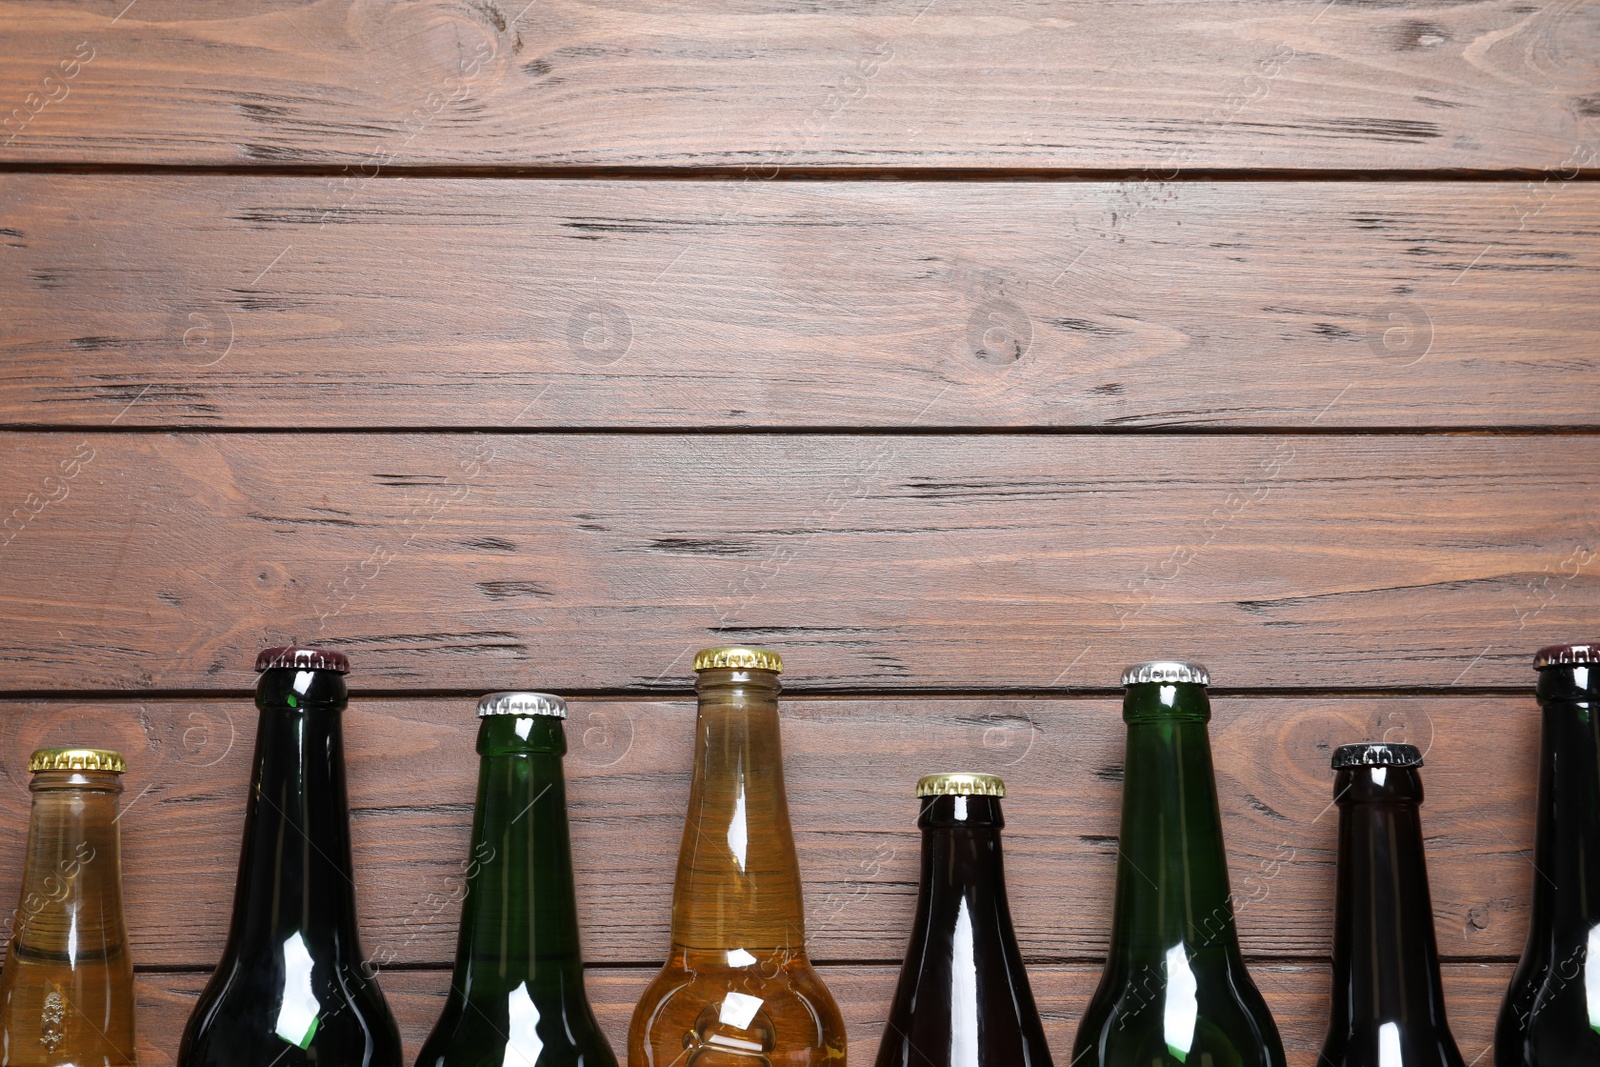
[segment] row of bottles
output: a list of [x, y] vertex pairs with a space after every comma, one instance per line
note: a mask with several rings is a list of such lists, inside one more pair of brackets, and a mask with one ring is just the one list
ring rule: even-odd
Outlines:
[[[845, 1028], [834, 1000], [807, 958], [801, 883], [784, 788], [777, 702], [780, 657], [759, 649], [709, 649], [696, 656], [698, 706], [693, 777], [674, 890], [669, 958], [635, 1008], [626, 1048], [629, 1067], [814, 1067], [846, 1060]], [[342, 654], [280, 647], [258, 658], [258, 730], [232, 921], [222, 959], [191, 1013], [177, 1057], [180, 1067], [402, 1067], [399, 1033], [358, 940], [340, 717], [347, 703]], [[1080, 1022], [1070, 1061], [1076, 1067], [1281, 1067], [1286, 1062], [1274, 1021], [1245, 968], [1237, 939], [1209, 741], [1206, 671], [1192, 664], [1164, 662], [1135, 666], [1123, 675], [1127, 743], [1112, 935], [1103, 977]], [[496, 693], [480, 701], [478, 792], [455, 965], [442, 1014], [415, 1067], [616, 1067], [585, 995], [563, 775], [565, 703], [545, 693]], [[117, 806], [123, 757], [102, 750], [46, 749], [31, 757], [33, 803], [21, 896], [0, 981], [0, 1067], [117, 1067], [134, 1064], [133, 971], [122, 914]], [[1003, 781], [989, 774], [931, 774], [918, 781], [921, 875], [911, 939], [877, 1055], [877, 1067], [1048, 1067], [1052, 1062], [1010, 920], [1001, 855]], [[1420, 823], [1422, 754], [1407, 744], [1344, 745], [1332, 754], [1339, 819], [1332, 1018], [1319, 1063], [1334, 1067], [1465, 1067], [1446, 1023]], [[1600, 645], [1545, 648], [1536, 659], [1542, 733], [1532, 932], [1497, 1022], [1493, 1062], [1500, 1067], [1570, 1067], [1600, 1063], [1600, 925], [1600, 726], [1594, 719]]]

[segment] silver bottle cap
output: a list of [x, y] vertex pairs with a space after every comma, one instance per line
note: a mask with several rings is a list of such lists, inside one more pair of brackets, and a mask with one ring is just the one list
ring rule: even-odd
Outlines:
[[543, 715], [566, 719], [568, 706], [563, 698], [549, 693], [518, 691], [504, 691], [487, 694], [479, 700], [477, 716], [511, 715], [524, 716]]
[[1210, 681], [1208, 671], [1203, 665], [1176, 661], [1151, 661], [1130, 666], [1124, 670], [1120, 681], [1123, 686], [1142, 683], [1191, 683], [1207, 687]]

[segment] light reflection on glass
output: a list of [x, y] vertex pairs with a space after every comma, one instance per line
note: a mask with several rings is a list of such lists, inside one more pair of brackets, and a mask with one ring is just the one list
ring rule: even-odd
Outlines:
[[285, 940], [283, 946], [284, 982], [275, 1029], [277, 1036], [303, 1049], [307, 1047], [316, 1032], [321, 1005], [312, 991], [312, 959], [300, 932], [296, 931]]
[[746, 857], [748, 838], [746, 818], [746, 801], [745, 784], [741, 775], [738, 785], [734, 809], [727, 833], [728, 844], [741, 874], [746, 872]]
[[727, 952], [727, 964], [732, 967], [744, 967], [751, 966], [757, 963], [756, 957], [743, 948], [735, 948]]
[[1586, 998], [1588, 1019], [1590, 1028], [1600, 1032], [1600, 925], [1596, 925], [1589, 930], [1584, 968]]
[[[719, 1010], [719, 1023], [743, 1030], [748, 1028], [764, 1001], [760, 998], [735, 991], [729, 991], [725, 995]], [[755, 1043], [754, 1048], [759, 1049], [760, 1045]]]
[[1403, 1062], [1398, 1023], [1388, 1022], [1380, 1025], [1379, 1032], [1379, 1067], [1403, 1067]]
[[508, 995], [508, 1025], [507, 1042], [502, 1060], [502, 1067], [532, 1067], [537, 1063], [544, 1044], [537, 1033], [537, 1025], [540, 1020], [540, 1014], [523, 982]]
[[1198, 983], [1189, 964], [1186, 947], [1181, 942], [1167, 950], [1165, 957], [1167, 976], [1164, 1010], [1164, 1039], [1170, 1053], [1183, 1063], [1192, 1046], [1198, 1013], [1197, 995]]
[[964, 897], [960, 902], [952, 946], [950, 1003], [952, 1011], [950, 1037], [950, 1064], [954, 1067], [977, 1067], [979, 1062], [975, 948], [972, 924], [967, 901]]

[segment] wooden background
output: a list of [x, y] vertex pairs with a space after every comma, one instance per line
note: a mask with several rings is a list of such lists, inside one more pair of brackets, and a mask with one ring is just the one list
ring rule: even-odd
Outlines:
[[1482, 1063], [1500, 995], [1526, 932], [1537, 737], [1529, 656], [1541, 643], [1595, 638], [1600, 606], [1600, 184], [1600, 4], [1582, 0], [1077, 2], [890, 0], [874, 4], [296, 0], [0, 0], [0, 902], [14, 900], [26, 829], [25, 754], [46, 743], [115, 745], [128, 754], [124, 855], [145, 1067], [164, 1065], [224, 936], [253, 739], [252, 656], [268, 643], [324, 643], [351, 655], [350, 779], [364, 936], [414, 1056], [446, 986], [473, 793], [474, 697], [497, 687], [546, 687], [573, 697], [568, 768], [591, 995], [619, 1048], [633, 1001], [665, 951], [672, 866], [691, 768], [690, 652], [704, 644], [763, 643], [786, 656], [785, 746], [814, 956], [847, 1012], [855, 1061], [873, 1055], [915, 900], [914, 778], [955, 767], [1005, 775], [1012, 907], [1056, 1058], [1063, 1065], [1107, 941], [1121, 777], [1116, 675], [1127, 662], [1176, 655], [1213, 667], [1218, 776], [1245, 947], [1298, 1065], [1311, 1065], [1326, 1022], [1334, 852], [1330, 748], [1380, 736], [1427, 748], [1425, 828], [1452, 1021], [1467, 1060]]

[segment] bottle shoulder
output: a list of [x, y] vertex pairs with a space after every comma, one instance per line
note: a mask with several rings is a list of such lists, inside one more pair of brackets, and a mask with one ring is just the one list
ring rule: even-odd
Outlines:
[[1127, 1063], [1170, 1065], [1199, 1062], [1207, 1055], [1216, 1067], [1284, 1067], [1286, 1060], [1276, 1025], [1261, 995], [1242, 966], [1224, 957], [1205, 966], [1182, 969], [1169, 980], [1167, 964], [1109, 965], [1083, 1017], [1073, 1048], [1074, 1063], [1108, 1066]]
[[498, 998], [478, 997], [469, 1002], [452, 990], [445, 1009], [419, 1053], [416, 1067], [501, 1067], [510, 1060], [532, 1067], [617, 1067], [617, 1058], [585, 999], [538, 1002], [514, 993]]
[[629, 1032], [629, 1063], [635, 1067], [667, 1067], [689, 1050], [734, 1052], [745, 1056], [760, 1055], [802, 1067], [844, 1063], [846, 1036], [841, 1012], [820, 976], [802, 954], [782, 951], [729, 964], [719, 958], [730, 954], [686, 950], [675, 945], [672, 955], [636, 1005]]
[[224, 960], [203, 990], [189, 1018], [178, 1057], [180, 1067], [324, 1067], [348, 1062], [355, 1067], [401, 1067], [402, 1050], [397, 1026], [376, 981], [350, 968], [310, 967], [297, 973], [291, 959], [288, 967], [254, 966], [238, 959]]

